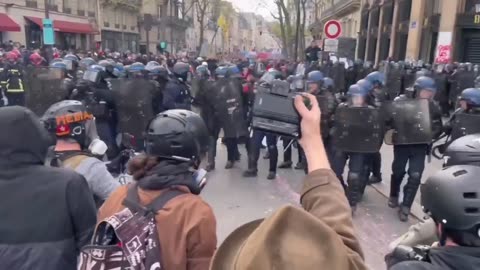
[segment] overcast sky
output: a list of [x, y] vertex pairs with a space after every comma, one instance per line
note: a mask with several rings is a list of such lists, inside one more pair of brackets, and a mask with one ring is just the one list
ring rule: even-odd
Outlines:
[[272, 20], [272, 18], [269, 10], [276, 11], [275, 7], [274, 0], [226, 0], [232, 2], [235, 7], [240, 11], [245, 12], [253, 12], [259, 14], [263, 16], [268, 20]]

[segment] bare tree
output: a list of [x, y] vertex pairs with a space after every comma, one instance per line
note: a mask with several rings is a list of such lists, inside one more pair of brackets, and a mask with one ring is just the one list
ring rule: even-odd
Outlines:
[[197, 21], [199, 24], [199, 45], [198, 52], [200, 55], [200, 51], [204, 42], [204, 32], [207, 26], [205, 22], [206, 17], [210, 2], [209, 0], [197, 0], [195, 1], [196, 7]]

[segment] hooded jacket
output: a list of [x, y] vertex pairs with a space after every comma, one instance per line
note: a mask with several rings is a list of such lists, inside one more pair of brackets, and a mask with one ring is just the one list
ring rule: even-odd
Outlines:
[[76, 269], [77, 257], [80, 248], [89, 242], [94, 228], [96, 211], [92, 195], [84, 178], [80, 175], [70, 170], [48, 167], [43, 165], [49, 143], [49, 136], [36, 116], [29, 110], [23, 107], [10, 107], [0, 108], [0, 126], [4, 127], [0, 130], [0, 197], [3, 201], [0, 205], [0, 263], [2, 269], [20, 269], [24, 270], [37, 269], [63, 270]]
[[476, 247], [448, 246], [450, 247], [433, 248], [430, 252], [430, 259], [431, 263], [425, 262], [408, 261], [399, 263], [393, 266], [390, 270], [461, 270], [473, 270], [480, 269], [480, 248]]

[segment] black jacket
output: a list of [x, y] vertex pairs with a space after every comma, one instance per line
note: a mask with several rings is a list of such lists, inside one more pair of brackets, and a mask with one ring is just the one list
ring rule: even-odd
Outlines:
[[396, 264], [389, 270], [475, 270], [480, 269], [480, 248], [470, 247], [451, 246], [451, 247], [435, 248], [430, 251], [430, 259], [431, 263], [410, 261]]
[[84, 178], [80, 175], [70, 170], [47, 167], [43, 165], [49, 143], [49, 137], [36, 116], [26, 108], [16, 106], [0, 108], [0, 125], [2, 129], [0, 133], [0, 197], [2, 201], [0, 205], [0, 269], [32, 270], [37, 269], [63, 270], [76, 269], [77, 257], [80, 248], [89, 242], [96, 222], [96, 210], [92, 195]]

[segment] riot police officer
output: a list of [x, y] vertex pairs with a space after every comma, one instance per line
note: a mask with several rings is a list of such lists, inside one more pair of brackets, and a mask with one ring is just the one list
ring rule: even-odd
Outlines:
[[445, 123], [444, 130], [445, 134], [450, 136], [445, 145], [448, 145], [452, 141], [462, 136], [480, 132], [480, 89], [476, 88], [468, 88], [463, 90], [461, 94], [458, 99], [459, 107], [452, 115], [447, 123]]
[[[243, 174], [244, 177], [256, 177], [258, 172], [257, 164], [259, 157], [263, 139], [266, 138], [268, 151], [269, 155], [269, 171], [267, 179], [271, 180], [275, 179], [277, 167], [278, 157], [277, 140], [277, 136], [263, 132], [258, 130], [254, 130], [252, 135], [249, 141], [248, 162], [248, 168]], [[263, 87], [267, 89], [271, 87], [274, 80], [283, 79], [282, 74], [278, 71], [274, 69], [270, 69], [259, 79], [259, 84]]]
[[[224, 142], [227, 148], [227, 162], [224, 169], [231, 169], [239, 157], [238, 146], [239, 139], [248, 135], [247, 124], [245, 117], [242, 93], [243, 88], [240, 79], [239, 81], [240, 71], [236, 66], [221, 66], [215, 71], [217, 79], [211, 87], [206, 86], [206, 91], [213, 91], [214, 97], [204, 105], [213, 107], [214, 119], [218, 121], [218, 125], [213, 125], [214, 136], [211, 147], [215, 147], [214, 142], [218, 138], [218, 134], [220, 127], [224, 132]], [[209, 156], [214, 157], [216, 153], [210, 152]], [[210, 164], [215, 165], [210, 158]], [[206, 96], [211, 96], [211, 94], [206, 94]]]
[[323, 74], [319, 71], [313, 71], [308, 74], [307, 79], [307, 91], [311, 94], [315, 95], [321, 108], [322, 112], [321, 126], [323, 142], [330, 162], [333, 160], [333, 147], [331, 141], [330, 134], [330, 130], [333, 124], [333, 122], [331, 118], [338, 104], [335, 97], [333, 93], [334, 89], [334, 82], [332, 78], [328, 77], [323, 77]]
[[[384, 89], [385, 83], [385, 77], [384, 73], [378, 71], [374, 71], [366, 76], [365, 80], [366, 80], [372, 84], [373, 88], [371, 92], [371, 96], [370, 101], [371, 101], [371, 105], [377, 108], [381, 108], [390, 98], [388, 94]], [[379, 183], [382, 181], [381, 168], [381, 156], [380, 152], [370, 154], [370, 163], [368, 167], [367, 176], [369, 179], [369, 184]]]
[[209, 80], [210, 76], [210, 72], [207, 67], [209, 66], [201, 65], [196, 68], [196, 75], [192, 85], [192, 91], [194, 95], [194, 105], [200, 108], [200, 114], [206, 125], [209, 136], [209, 146], [207, 154], [207, 163], [206, 170], [211, 171], [215, 169], [215, 160], [218, 135], [220, 130], [220, 121], [215, 117], [219, 116], [215, 114], [215, 94], [212, 87], [213, 81]]
[[[356, 212], [356, 207], [362, 196], [363, 190], [367, 182], [367, 176], [365, 171], [366, 159], [368, 155], [363, 153], [350, 151], [342, 151], [340, 145], [334, 145], [335, 149], [335, 154], [333, 158], [332, 167], [333, 170], [346, 190], [347, 197], [353, 212]], [[342, 108], [358, 108], [375, 109], [369, 105], [370, 90], [357, 84], [350, 86], [350, 87], [347, 93], [348, 101], [339, 105], [337, 109], [338, 110]], [[345, 184], [343, 178], [343, 173], [347, 160], [349, 160], [348, 166], [349, 170], [347, 179], [348, 187]], [[337, 123], [338, 119], [335, 119], [333, 128], [335, 134], [336, 129], [338, 129]]]
[[172, 71], [174, 76], [168, 81], [165, 87], [163, 102], [163, 110], [176, 109], [184, 109], [191, 110], [191, 96], [190, 91], [187, 85], [187, 81], [188, 75], [190, 71], [190, 66], [186, 63], [182, 62], [178, 62], [173, 65]]
[[[423, 76], [416, 80], [411, 92], [400, 96], [395, 99], [393, 105], [397, 104], [405, 109], [401, 102], [407, 102], [415, 99], [420, 100], [414, 109], [426, 110], [429, 119], [424, 119], [431, 122], [431, 133], [421, 139], [415, 138], [413, 140], [402, 134], [397, 125], [397, 122], [393, 116], [393, 127], [398, 133], [397, 139], [393, 141], [394, 147], [394, 159], [392, 165], [392, 173], [390, 195], [388, 205], [392, 208], [400, 207], [398, 214], [401, 221], [406, 222], [410, 213], [410, 210], [421, 182], [421, 178], [425, 167], [425, 159], [430, 150], [432, 139], [438, 138], [442, 131], [441, 111], [438, 105], [433, 99], [437, 90], [434, 79]], [[403, 190], [403, 201], [399, 206], [399, 199], [400, 187], [406, 172], [407, 162], [408, 164], [408, 181]], [[423, 111], [420, 115], [426, 115]], [[428, 101], [423, 103], [422, 99]], [[401, 140], [402, 135], [405, 141]], [[396, 117], [402, 117], [401, 114]]]
[[153, 111], [155, 115], [161, 112], [162, 107], [163, 103], [163, 92], [168, 81], [168, 72], [164, 66], [158, 65], [154, 65], [148, 66], [147, 64], [146, 69], [148, 72], [148, 77], [154, 86], [154, 91], [152, 94], [152, 101]]

